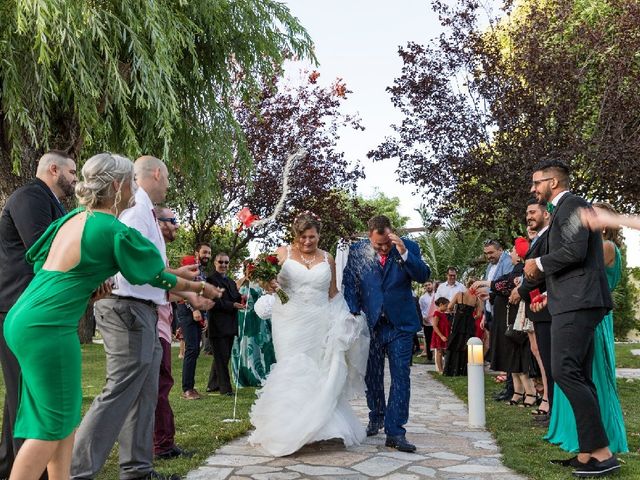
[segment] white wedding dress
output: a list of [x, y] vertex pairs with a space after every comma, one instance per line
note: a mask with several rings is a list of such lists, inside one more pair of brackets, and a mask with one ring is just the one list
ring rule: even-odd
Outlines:
[[[326, 260], [308, 269], [300, 263], [288, 258], [284, 263], [277, 280], [290, 299], [284, 306], [277, 298], [273, 303], [271, 315], [273, 340], [277, 361], [267, 378], [250, 413], [250, 419], [255, 428], [249, 439], [250, 444], [260, 447], [273, 456], [281, 456], [293, 453], [307, 443], [340, 437], [347, 446], [360, 443], [365, 437], [365, 429], [350, 406], [349, 399], [364, 393], [364, 382], [369, 344], [369, 334], [364, 316], [352, 316], [341, 293], [330, 300], [328, 294], [332, 271]], [[261, 305], [256, 305], [256, 311], [260, 316]]]

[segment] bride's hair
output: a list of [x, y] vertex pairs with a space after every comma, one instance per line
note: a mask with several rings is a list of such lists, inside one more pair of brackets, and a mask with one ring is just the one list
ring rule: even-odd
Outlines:
[[292, 224], [292, 232], [295, 238], [300, 237], [307, 229], [315, 228], [318, 234], [320, 234], [322, 224], [319, 217], [315, 214], [307, 210], [297, 215], [294, 220]]

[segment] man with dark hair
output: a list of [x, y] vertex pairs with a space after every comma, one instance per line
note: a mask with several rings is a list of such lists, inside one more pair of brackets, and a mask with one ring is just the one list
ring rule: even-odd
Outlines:
[[5, 394], [2, 433], [0, 445], [0, 478], [8, 478], [16, 455], [23, 441], [13, 437], [13, 427], [15, 421], [19, 389], [20, 367], [15, 357], [6, 345], [3, 332], [4, 320], [7, 313], [34, 277], [33, 266], [28, 264], [25, 259], [26, 252], [35, 242], [53, 221], [63, 216], [66, 212], [60, 201], [73, 195], [77, 179], [75, 162], [66, 152], [52, 150], [42, 156], [38, 163], [36, 178], [10, 195], [0, 216], [0, 360], [4, 376]]
[[241, 297], [235, 282], [227, 276], [230, 259], [228, 253], [220, 252], [215, 256], [214, 263], [215, 271], [206, 279], [209, 283], [224, 289], [223, 296], [215, 302], [214, 306], [209, 312], [209, 320], [208, 325], [209, 337], [213, 351], [213, 362], [211, 367], [207, 389], [208, 392], [219, 391], [221, 395], [233, 395], [229, 371], [229, 364], [234, 338], [238, 333], [237, 311], [245, 307], [241, 302]]
[[[544, 412], [548, 413], [535, 416], [536, 420], [548, 422], [549, 418], [549, 413], [553, 405], [553, 397], [554, 383], [551, 368], [551, 316], [547, 309], [537, 312], [532, 312], [530, 306], [532, 299], [530, 294], [536, 290], [541, 294], [546, 292], [546, 283], [543, 277], [534, 281], [526, 278], [517, 289], [517, 295], [525, 302], [526, 316], [535, 324], [534, 333], [542, 365], [541, 371], [545, 390], [543, 400], [548, 405], [540, 404], [539, 413]], [[536, 232], [536, 236], [532, 239], [529, 250], [525, 256], [525, 260], [539, 257], [546, 254], [548, 228], [550, 216], [546, 208], [546, 202], [532, 198], [527, 202], [526, 217], [527, 227]]]
[[533, 173], [531, 191], [539, 201], [546, 201], [552, 214], [547, 239], [548, 251], [535, 258], [527, 259], [525, 263], [525, 275], [530, 281], [545, 275], [547, 294], [544, 301], [531, 307], [534, 312], [547, 307], [552, 318], [551, 329], [551, 368], [554, 379], [562, 389], [570, 403], [575, 414], [580, 452], [571, 464], [575, 467], [573, 474], [579, 477], [604, 476], [617, 471], [621, 466], [608, 448], [609, 442], [603, 425], [595, 386], [591, 378], [594, 329], [613, 305], [606, 277], [601, 232], [592, 232], [583, 226], [580, 219], [580, 210], [590, 206], [585, 200], [569, 192], [568, 166], [556, 161], [542, 163]]
[[457, 275], [458, 273], [456, 267], [450, 266], [447, 270], [447, 276], [446, 281], [439, 285], [435, 294], [435, 298], [445, 297], [451, 301], [457, 293], [464, 293], [466, 290], [465, 286], [461, 283], [457, 281]]
[[[421, 322], [413, 300], [412, 281], [424, 283], [430, 275], [429, 267], [422, 260], [419, 246], [410, 240], [402, 238], [393, 233], [389, 219], [383, 215], [369, 219], [369, 239], [352, 245], [343, 276], [344, 295], [352, 315], [366, 314], [371, 337], [369, 356], [365, 380], [367, 401], [370, 412], [367, 436], [376, 435], [383, 426], [387, 436], [385, 445], [406, 452], [414, 452], [417, 448], [406, 440], [404, 424], [408, 421], [410, 388], [410, 365], [414, 335], [421, 327]], [[388, 402], [385, 402], [384, 375], [385, 351], [388, 355], [391, 380], [391, 384]]]
[[[499, 342], [503, 343], [507, 341], [503, 334], [506, 327], [506, 311], [503, 309], [494, 310], [492, 299], [485, 300], [485, 309], [483, 325], [487, 332], [488, 339], [484, 340], [489, 344], [490, 361], [495, 367], [504, 365], [503, 356], [496, 355], [501, 351], [505, 352], [505, 347], [501, 345], [495, 346]], [[510, 272], [513, 267], [509, 253], [504, 250], [501, 242], [495, 239], [489, 239], [484, 242], [483, 248], [483, 252], [488, 264], [483, 279], [490, 282]], [[496, 401], [501, 401], [511, 399], [514, 393], [512, 377], [510, 372], [506, 372], [507, 378], [504, 389], [498, 392], [494, 397]]]
[[[202, 324], [207, 321], [208, 312], [195, 309], [186, 302], [178, 303], [177, 310], [177, 315], [182, 332], [185, 344], [185, 351], [183, 363], [182, 378], [182, 398], [189, 400], [197, 400], [201, 398], [200, 394], [195, 388], [195, 374], [197, 362], [200, 352], [200, 345], [202, 338]], [[212, 253], [211, 248], [208, 243], [201, 242], [196, 245], [195, 258], [199, 267], [199, 275], [197, 279], [202, 280], [206, 279], [207, 275], [206, 269]]]
[[[175, 418], [169, 400], [169, 394], [174, 383], [171, 368], [171, 346], [172, 334], [171, 327], [173, 316], [173, 311], [170, 302], [157, 306], [158, 316], [157, 329], [162, 349], [162, 356], [160, 364], [158, 390], [158, 399], [156, 404], [153, 441], [154, 441], [154, 457], [162, 459], [169, 459], [181, 456], [189, 458], [193, 454], [182, 449], [175, 444]], [[155, 211], [160, 231], [166, 243], [172, 243], [176, 238], [176, 233], [179, 227], [175, 214], [169, 207], [155, 207]]]

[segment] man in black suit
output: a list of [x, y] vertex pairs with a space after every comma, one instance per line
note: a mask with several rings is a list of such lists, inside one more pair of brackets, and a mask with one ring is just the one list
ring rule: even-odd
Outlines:
[[605, 273], [601, 232], [592, 232], [583, 226], [580, 219], [580, 209], [590, 207], [585, 200], [569, 192], [569, 168], [560, 161], [549, 161], [540, 165], [533, 174], [531, 191], [539, 201], [547, 201], [552, 214], [547, 239], [547, 254], [525, 261], [525, 275], [530, 280], [545, 275], [548, 298], [536, 310], [546, 306], [552, 316], [551, 333], [551, 369], [555, 380], [568, 398], [575, 415], [580, 451], [575, 461], [573, 474], [579, 477], [602, 476], [615, 472], [621, 466], [608, 448], [609, 442], [603, 426], [595, 387], [591, 378], [594, 329], [613, 305]]
[[13, 429], [17, 407], [20, 373], [20, 368], [13, 354], [6, 345], [3, 333], [4, 320], [6, 315], [33, 278], [33, 266], [26, 263], [25, 254], [51, 223], [65, 214], [65, 209], [59, 201], [73, 195], [77, 179], [75, 162], [67, 153], [60, 151], [50, 151], [42, 156], [39, 160], [35, 179], [11, 193], [0, 216], [0, 356], [6, 389], [3, 416], [2, 436], [0, 446], [0, 478], [8, 478], [18, 449], [22, 443], [22, 439], [13, 439]]
[[[543, 402], [547, 402], [547, 406], [541, 405], [539, 410], [550, 412], [553, 402], [553, 395], [554, 383], [551, 368], [551, 316], [548, 309], [544, 309], [538, 312], [532, 312], [530, 308], [531, 300], [530, 292], [537, 290], [542, 294], [546, 291], [546, 283], [544, 277], [539, 277], [538, 279], [532, 280], [526, 278], [517, 289], [517, 296], [525, 302], [525, 309], [526, 315], [535, 325], [534, 331], [539, 353], [541, 358], [545, 391]], [[546, 202], [532, 199], [527, 203], [526, 218], [527, 226], [536, 232], [536, 236], [532, 239], [530, 247], [525, 259], [533, 259], [546, 255], [548, 229], [550, 217], [546, 207]], [[548, 415], [539, 415], [534, 418], [548, 421]]]
[[229, 256], [222, 252], [217, 254], [214, 260], [215, 271], [207, 278], [207, 282], [224, 289], [223, 297], [216, 300], [213, 308], [209, 311], [208, 322], [209, 339], [213, 350], [213, 360], [207, 388], [207, 392], [219, 391], [221, 395], [233, 395], [233, 390], [231, 384], [229, 372], [229, 364], [234, 338], [238, 333], [237, 311], [245, 306], [241, 302], [241, 296], [234, 281], [227, 276], [229, 265]]

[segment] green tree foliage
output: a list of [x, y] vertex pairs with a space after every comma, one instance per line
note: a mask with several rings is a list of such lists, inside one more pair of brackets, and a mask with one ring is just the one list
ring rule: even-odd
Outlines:
[[249, 105], [262, 89], [265, 81], [278, 72], [284, 59], [291, 56], [313, 58], [311, 39], [286, 5], [274, 0], [206, 0], [138, 2], [41, 0], [36, 2], [0, 0], [0, 169], [0, 197], [5, 197], [16, 186], [33, 175], [37, 158], [48, 148], [66, 149], [83, 158], [103, 149], [119, 152], [135, 157], [144, 152], [162, 156], [183, 178], [196, 179], [190, 191], [195, 201], [210, 199], [218, 192], [217, 174], [239, 159], [245, 168], [251, 162], [244, 135], [234, 115], [234, 109], [239, 99]]
[[627, 249], [624, 245], [622, 248], [622, 275], [619, 283], [615, 290], [612, 292], [614, 301], [614, 322], [613, 320], [615, 338], [620, 339], [625, 339], [630, 331], [634, 329], [638, 329], [640, 325], [638, 318], [637, 306], [639, 298], [639, 294], [638, 289], [632, 280], [633, 272], [627, 266]]
[[464, 227], [460, 220], [447, 221], [442, 225], [432, 228], [416, 239], [421, 249], [423, 257], [431, 269], [431, 279], [439, 281], [446, 281], [447, 268], [454, 267], [458, 270], [459, 278], [463, 281], [470, 277], [480, 277], [486, 269], [486, 264], [483, 254], [483, 246], [485, 240], [493, 237], [483, 229]]
[[403, 64], [402, 72], [389, 89], [394, 105], [402, 111], [404, 118], [395, 128], [397, 136], [385, 140], [370, 156], [377, 160], [399, 157], [400, 181], [415, 184], [438, 202], [435, 215], [445, 219], [462, 212], [467, 222], [492, 228], [500, 224], [517, 224], [527, 200], [533, 164], [550, 156], [566, 161], [574, 170], [573, 190], [588, 198], [608, 201], [622, 211], [634, 211], [640, 203], [640, 191], [636, 187], [640, 181], [640, 58], [637, 54], [640, 49], [640, 3], [636, 0], [595, 0], [591, 1], [529, 0], [497, 2], [505, 7], [497, 16], [490, 12], [486, 21], [486, 3], [464, 0], [449, 2], [433, 0], [432, 4], [440, 19], [445, 33], [427, 45], [410, 43], [399, 51]]

